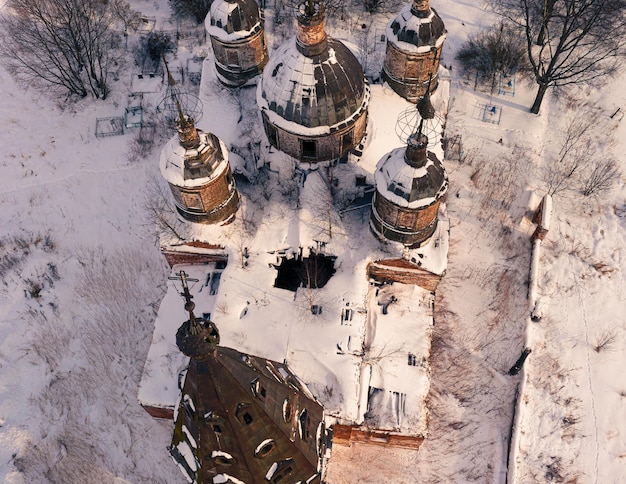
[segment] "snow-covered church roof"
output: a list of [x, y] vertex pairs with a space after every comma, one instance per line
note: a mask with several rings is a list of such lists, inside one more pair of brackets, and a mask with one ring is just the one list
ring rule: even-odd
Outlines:
[[433, 47], [438, 47], [444, 42], [446, 35], [444, 23], [435, 10], [429, 8], [428, 3], [423, 1], [415, 1], [412, 5], [406, 5], [392, 22], [390, 22], [386, 30], [386, 34], [389, 41], [397, 45], [401, 50], [418, 53], [421, 52], [428, 52]]
[[[273, 123], [290, 132], [299, 132], [297, 125], [307, 128], [326, 128], [347, 123], [366, 108], [369, 100], [369, 89], [359, 62], [352, 52], [340, 41], [327, 37], [323, 30], [323, 10], [312, 15], [313, 22], [318, 22], [313, 33], [307, 32], [308, 26], [303, 24], [308, 20], [305, 13], [298, 17], [300, 36], [291, 39], [276, 50], [265, 68], [256, 94], [259, 107], [267, 113]], [[313, 135], [321, 133], [304, 133]]]
[[[176, 186], [190, 188], [203, 186], [222, 173], [227, 168], [229, 151], [224, 143], [213, 134], [197, 129], [199, 140], [198, 147], [186, 148], [182, 146], [178, 136], [173, 136], [163, 149], [160, 158], [160, 171], [165, 180]], [[192, 165], [197, 160], [203, 160], [205, 170], [200, 172], [200, 176], [194, 177], [190, 176], [190, 161]]]
[[209, 35], [216, 37], [224, 41], [236, 41], [248, 37], [262, 28], [262, 24], [259, 13], [259, 7], [255, 0], [215, 0], [211, 6], [210, 11], [205, 20], [205, 27]]
[[309, 128], [324, 126], [332, 126], [345, 121], [358, 111], [364, 101], [366, 84], [362, 69], [357, 59], [345, 45], [337, 40], [327, 38], [328, 48], [318, 55], [307, 57], [296, 48], [295, 37], [277, 50], [272, 56], [264, 71], [257, 96], [260, 106], [274, 112], [284, 119]]
[[[424, 135], [425, 144], [421, 146], [416, 142], [416, 138], [412, 136], [409, 140], [409, 144], [414, 143], [414, 146], [396, 148], [386, 155], [379, 161], [375, 175], [376, 188], [379, 193], [391, 202], [399, 206], [414, 209], [426, 207], [434, 203], [441, 198], [448, 188], [448, 179], [444, 166], [434, 153], [425, 150], [427, 140]], [[419, 151], [424, 158], [420, 161], [409, 159], [415, 156], [420, 156]]]

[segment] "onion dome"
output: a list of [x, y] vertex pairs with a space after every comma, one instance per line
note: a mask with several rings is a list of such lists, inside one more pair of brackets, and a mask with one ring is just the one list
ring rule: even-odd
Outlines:
[[212, 354], [216, 345], [219, 344], [219, 332], [213, 323], [202, 318], [194, 318], [186, 321], [178, 328], [176, 335], [176, 343], [180, 351], [187, 356], [198, 360], [207, 358]]
[[[400, 13], [387, 27], [387, 36], [397, 42], [399, 46], [408, 49], [413, 49], [429, 51], [432, 47], [436, 47], [445, 40], [446, 32], [444, 24], [442, 20], [434, 9], [430, 9], [428, 0], [414, 0], [413, 5], [407, 5], [402, 9]], [[401, 45], [400, 43], [409, 44], [407, 45]]]
[[189, 319], [182, 324], [177, 331], [176, 336], [176, 343], [180, 351], [187, 356], [200, 360], [210, 357], [213, 353], [220, 340], [219, 333], [216, 326], [212, 322], [202, 318], [196, 318], [193, 312], [196, 304], [192, 301], [193, 297], [189, 292], [188, 282], [198, 282], [198, 279], [190, 279], [183, 269], [176, 276], [169, 278], [172, 280], [179, 280], [182, 287], [181, 295], [185, 300], [184, 309], [189, 313]]
[[255, 0], [215, 0], [211, 5], [210, 11], [205, 20], [205, 28], [210, 36], [215, 58], [216, 67], [220, 81], [228, 86], [238, 86], [244, 84], [259, 74], [267, 62], [268, 58], [264, 29], [264, 23], [257, 4]]
[[418, 132], [411, 136], [406, 147], [394, 149], [379, 161], [375, 174], [376, 191], [372, 206], [370, 229], [380, 238], [400, 242], [409, 247], [416, 247], [431, 237], [436, 227], [438, 204], [448, 188], [448, 179], [444, 166], [434, 153], [427, 150], [428, 138], [423, 134]]
[[386, 30], [387, 42], [387, 49], [382, 73], [383, 77], [396, 92], [411, 102], [415, 102], [423, 96], [428, 86], [428, 79], [432, 74], [431, 92], [436, 89], [438, 81], [438, 70], [442, 47], [446, 36], [444, 23], [435, 10], [430, 8], [428, 0], [414, 0], [412, 5], [406, 5], [394, 20], [389, 23]]
[[298, 34], [275, 52], [266, 67], [257, 91], [257, 102], [261, 109], [268, 138], [273, 146], [302, 161], [318, 161], [334, 159], [344, 155], [359, 142], [365, 131], [366, 111], [370, 96], [369, 88], [360, 64], [352, 52], [340, 41], [327, 37], [324, 28], [324, 4], [309, 1], [301, 4], [297, 12]]
[[209, 14], [206, 18], [205, 22], [205, 26], [208, 33], [225, 41], [230, 41], [240, 39], [246, 37], [255, 32], [260, 31], [263, 27], [259, 13], [259, 8], [255, 0], [217, 0], [212, 3]]
[[446, 191], [448, 186], [447, 174], [443, 165], [433, 153], [427, 150], [428, 139], [423, 134], [419, 138], [415, 134], [409, 138], [407, 147], [394, 149], [379, 161], [375, 175], [377, 190], [395, 204], [409, 208], [421, 208], [431, 205], [440, 199]]
[[169, 184], [172, 192], [177, 210], [182, 217], [189, 221], [208, 224], [223, 224], [231, 222], [238, 208], [239, 199], [228, 160], [228, 151], [224, 143], [215, 135], [196, 128], [191, 118], [184, 116], [182, 112], [177, 124], [178, 136], [172, 138], [161, 151], [160, 170], [162, 175]]

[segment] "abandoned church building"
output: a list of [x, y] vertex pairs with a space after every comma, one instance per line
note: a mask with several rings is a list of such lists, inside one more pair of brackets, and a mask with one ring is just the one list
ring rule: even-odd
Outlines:
[[[382, 445], [417, 450], [428, 435], [428, 409], [425, 402], [430, 388], [430, 349], [436, 287], [446, 270], [449, 233], [444, 201], [448, 185], [441, 142], [443, 122], [436, 122], [435, 109], [445, 119], [449, 79], [433, 49], [421, 66], [418, 86], [408, 97], [389, 82], [369, 84], [355, 55], [345, 44], [326, 35], [322, 1], [305, 0], [294, 10], [298, 34], [270, 52], [268, 62], [256, 45], [254, 54], [232, 55], [232, 64], [219, 59], [226, 48], [243, 48], [257, 32], [264, 36], [262, 18], [253, 0], [215, 0], [206, 21], [213, 49], [204, 62], [200, 97], [206, 110], [227, 102], [226, 96], [248, 96], [244, 107], [257, 110], [245, 128], [261, 141], [255, 177], [242, 168], [242, 156], [232, 156], [241, 137], [241, 121], [225, 117], [199, 128], [178, 102], [177, 135], [168, 142], [161, 153], [160, 171], [170, 186], [177, 214], [188, 232], [161, 232], [161, 249], [172, 271], [167, 291], [161, 302], [138, 394], [139, 403], [154, 417], [175, 420], [170, 454], [190, 482], [236, 483], [323, 482], [329, 467], [342, 464], [333, 458], [332, 445]], [[405, 30], [432, 21], [429, 40], [440, 53], [446, 30], [427, 2], [415, 2], [406, 9]], [[398, 140], [393, 125], [406, 117], [405, 136]], [[254, 57], [257, 67], [236, 71], [235, 66]], [[417, 39], [405, 54], [423, 54]], [[255, 92], [234, 87], [253, 83], [260, 71]]]
[[228, 161], [228, 150], [222, 141], [214, 134], [205, 132], [195, 127], [194, 120], [181, 113], [177, 123], [178, 135], [171, 139], [162, 151], [160, 164], [161, 174], [169, 184], [177, 211], [185, 219], [191, 222], [212, 224], [219, 223], [228, 223], [234, 217], [238, 207], [239, 198]]

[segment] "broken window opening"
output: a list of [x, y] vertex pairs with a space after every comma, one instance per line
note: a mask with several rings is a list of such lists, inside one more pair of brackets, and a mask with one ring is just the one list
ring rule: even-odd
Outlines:
[[317, 159], [317, 144], [315, 140], [301, 140], [301, 153], [303, 158]]

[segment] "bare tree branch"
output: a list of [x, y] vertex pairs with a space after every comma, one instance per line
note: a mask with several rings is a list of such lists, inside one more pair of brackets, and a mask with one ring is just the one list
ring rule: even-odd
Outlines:
[[106, 1], [90, 0], [8, 0], [4, 13], [0, 17], [0, 59], [12, 75], [19, 81], [42, 88], [54, 88], [66, 95], [84, 97], [90, 94], [96, 98], [106, 98], [109, 91], [107, 80], [108, 73], [116, 59], [115, 52], [118, 37], [115, 30], [119, 26], [125, 30], [132, 26], [137, 16], [123, 0]]
[[496, 11], [513, 24], [517, 26], [524, 37], [527, 55], [538, 89], [536, 97], [530, 111], [537, 115], [548, 87], [557, 87], [591, 82], [616, 73], [626, 51], [626, 18], [624, 14], [625, 0], [493, 0]]

